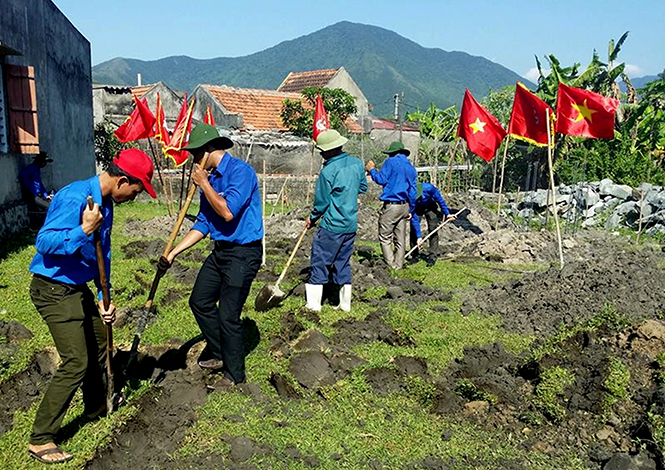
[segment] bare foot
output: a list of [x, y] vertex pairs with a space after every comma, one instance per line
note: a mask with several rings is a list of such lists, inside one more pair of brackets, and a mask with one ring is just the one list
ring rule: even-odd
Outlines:
[[48, 463], [57, 462], [63, 462], [71, 459], [72, 455], [62, 451], [53, 442], [40, 445], [29, 444], [29, 453], [39, 461]]

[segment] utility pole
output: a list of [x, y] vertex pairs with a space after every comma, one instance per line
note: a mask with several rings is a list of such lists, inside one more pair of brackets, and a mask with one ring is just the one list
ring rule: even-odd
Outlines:
[[[398, 127], [399, 131], [399, 141], [402, 142], [402, 123], [400, 109], [400, 93], [396, 93], [394, 96], [394, 118], [397, 122]], [[403, 100], [403, 92], [401, 92], [401, 100]]]

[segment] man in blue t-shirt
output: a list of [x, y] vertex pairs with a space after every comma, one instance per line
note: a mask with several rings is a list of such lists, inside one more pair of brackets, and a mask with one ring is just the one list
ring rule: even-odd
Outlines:
[[307, 303], [306, 308], [315, 311], [320, 311], [324, 285], [328, 283], [331, 276], [334, 284], [340, 286], [339, 295], [339, 309], [349, 312], [351, 308], [351, 294], [352, 282], [350, 261], [353, 251], [357, 228], [358, 195], [367, 191], [367, 180], [361, 159], [344, 153], [342, 146], [348, 141], [334, 129], [322, 131], [317, 137], [317, 145], [324, 162], [317, 181], [312, 211], [305, 224], [307, 228], [311, 228], [320, 220], [320, 225], [312, 242], [310, 279], [305, 286]]
[[[105, 364], [106, 360], [106, 329], [103, 322], [112, 323], [115, 317], [115, 307], [112, 303], [108, 309], [104, 309], [93, 232], [99, 232], [107, 279], [111, 280], [111, 229], [113, 222], [113, 206], [133, 199], [144, 190], [156, 198], [151, 182], [154, 166], [149, 156], [139, 149], [122, 150], [102, 174], [67, 185], [54, 196], [43, 226], [36, 237], [36, 253], [30, 266], [33, 276], [30, 288], [31, 299], [37, 310], [47, 324], [61, 360], [44, 395], [35, 417], [28, 450], [30, 456], [43, 463], [57, 463], [69, 460], [73, 457], [60, 449], [54, 442], [70, 403], [79, 387], [83, 393], [84, 414], [91, 419], [103, 415], [106, 410]], [[99, 295], [94, 295], [86, 284], [94, 279]], [[89, 195], [95, 203], [91, 210], [86, 202]]]
[[25, 195], [29, 200], [30, 203], [34, 203], [36, 207], [45, 210], [49, 208], [53, 195], [48, 192], [42, 182], [41, 175], [41, 169], [45, 167], [48, 163], [53, 162], [46, 152], [42, 151], [35, 156], [33, 162], [23, 168], [19, 174], [19, 179]]
[[[207, 124], [199, 124], [191, 132], [189, 143], [185, 148], [194, 156], [195, 166], [192, 173], [192, 181], [201, 189], [201, 205], [196, 221], [190, 230], [167, 256], [160, 259], [160, 270], [168, 269], [177, 255], [191, 247], [209, 235], [214, 242], [214, 249], [202, 265], [191, 294], [189, 304], [208, 346], [199, 360], [200, 368], [222, 373], [221, 378], [213, 385], [216, 390], [227, 390], [245, 381], [245, 360], [242, 323], [240, 316], [254, 279], [261, 265], [263, 229], [261, 200], [256, 173], [250, 165], [226, 152], [234, 145], [230, 139], [220, 136], [215, 127]], [[205, 167], [198, 165], [207, 151], [209, 155]]]
[[[417, 195], [415, 209], [411, 219], [410, 243], [411, 247], [418, 246], [418, 249], [414, 251], [412, 259], [417, 261], [422, 235], [420, 225], [420, 217], [425, 217], [429, 233], [436, 229], [443, 221], [444, 217], [454, 219], [450, 214], [448, 207], [439, 190], [433, 185], [427, 182], [417, 183]], [[439, 254], [439, 237], [437, 232], [429, 238], [429, 255], [427, 259], [427, 266], [433, 266]]]
[[379, 199], [384, 203], [379, 215], [379, 226], [378, 235], [384, 259], [388, 266], [394, 269], [402, 269], [406, 250], [406, 227], [415, 207], [417, 172], [408, 159], [410, 152], [400, 141], [393, 141], [385, 152], [388, 156], [380, 171], [376, 169], [373, 160], [368, 161], [365, 168], [375, 182], [383, 187], [383, 192]]

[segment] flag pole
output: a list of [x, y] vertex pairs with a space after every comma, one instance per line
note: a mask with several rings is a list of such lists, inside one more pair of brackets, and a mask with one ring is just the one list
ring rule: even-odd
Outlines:
[[553, 147], [553, 141], [550, 122], [549, 110], [545, 110], [546, 114], [547, 131], [548, 139], [548, 158], [549, 172], [550, 186], [552, 193], [552, 200], [553, 214], [555, 222], [557, 237], [559, 256], [561, 270], [564, 265], [561, 234], [556, 204], [556, 198], [554, 182], [553, 161], [552, 153]]
[[502, 192], [504, 182], [505, 162], [506, 164], [508, 146], [510, 138], [510, 135], [508, 135], [504, 143], [504, 149], [502, 162], [501, 167], [501, 171], [499, 189], [497, 207], [497, 221], [495, 226], [495, 230], [498, 230], [501, 206]]
[[455, 143], [453, 147], [453, 151], [451, 153], [448, 165], [448, 170], [446, 188], [446, 193], [449, 198], [451, 196], [452, 188], [452, 169], [454, 164], [456, 153], [457, 147], [459, 143], [459, 137], [455, 137]]
[[150, 147], [154, 163], [157, 170], [158, 176], [160, 181], [162, 192], [163, 197], [164, 195], [165, 203], [170, 217], [173, 215], [172, 208], [169, 199], [166, 186], [163, 178], [161, 170], [161, 166], [159, 163], [159, 159], [156, 154], [151, 138], [147, 138]]
[[265, 236], [266, 206], [266, 159], [264, 155], [263, 162], [263, 180], [262, 185], [263, 193], [262, 214], [263, 218], [264, 236], [262, 240], [262, 267], [266, 267], [266, 247]]

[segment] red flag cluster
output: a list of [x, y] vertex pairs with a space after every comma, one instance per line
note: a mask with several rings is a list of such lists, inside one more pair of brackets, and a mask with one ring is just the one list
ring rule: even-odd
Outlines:
[[[507, 133], [497, 120], [473, 98], [470, 92], [466, 90], [460, 117], [457, 135], [465, 140], [470, 150], [488, 162], [492, 160], [501, 142], [506, 135], [530, 142], [535, 145], [548, 145], [552, 130], [547, 128], [548, 115], [553, 122], [554, 111], [542, 100], [529, 91], [524, 85], [518, 82], [516, 87], [513, 107]], [[590, 91], [569, 87], [560, 82], [557, 99], [556, 122], [556, 132], [568, 135], [596, 138], [610, 139], [614, 137], [614, 121], [615, 111], [619, 103], [616, 99], [608, 98]]]
[[[192, 124], [192, 116], [194, 100], [187, 106], [187, 96], [185, 96], [173, 133], [169, 134], [166, 125], [165, 115], [160, 96], [158, 92], [155, 115], [151, 112], [145, 98], [140, 100], [135, 97], [136, 107], [125, 121], [114, 133], [120, 142], [129, 142], [152, 137], [160, 143], [165, 156], [172, 158], [177, 167], [185, 163], [189, 155], [187, 151], [182, 149], [188, 142]], [[214, 121], [209, 105], [203, 121], [214, 126]]]

